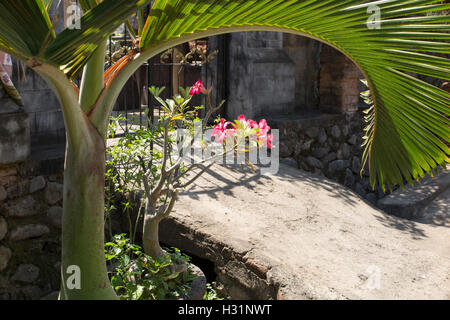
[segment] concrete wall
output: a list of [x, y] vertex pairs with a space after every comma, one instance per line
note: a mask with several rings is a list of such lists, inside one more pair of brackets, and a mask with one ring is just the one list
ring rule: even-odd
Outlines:
[[8, 97], [2, 88], [0, 91], [0, 164], [8, 164], [20, 161], [23, 161], [27, 159], [30, 153], [30, 131], [29, 118], [22, 108], [20, 108]]
[[[29, 68], [14, 59], [14, 70], [12, 79], [16, 87], [22, 96], [25, 107], [25, 111], [28, 115], [30, 124], [31, 144], [33, 149], [44, 146], [58, 144], [63, 145], [65, 141], [65, 128], [59, 101], [47, 84], [39, 75]], [[54, 1], [49, 16], [54, 17], [57, 13], [60, 17], [55, 27], [57, 33], [61, 32], [64, 28], [63, 17], [63, 8], [62, 4], [57, 11], [58, 1]]]
[[31, 68], [25, 67], [25, 75], [20, 74], [22, 70], [18, 67], [16, 62], [16, 65], [13, 77], [13, 81], [21, 95], [25, 106], [25, 111], [28, 115], [30, 123], [31, 141], [33, 148], [39, 147], [43, 145], [59, 144], [63, 144], [65, 140], [65, 128], [60, 105], [57, 98], [44, 80], [36, 73]]
[[273, 32], [249, 32], [245, 33], [234, 33], [230, 35], [229, 50], [229, 59], [228, 82], [229, 94], [227, 108], [228, 118], [234, 118], [244, 113], [247, 117], [257, 117], [270, 114], [294, 112], [295, 108], [295, 65], [283, 49], [283, 41], [282, 34]]
[[319, 90], [320, 64], [320, 56], [322, 45], [321, 43], [315, 40], [291, 34], [283, 33], [283, 48], [284, 50], [295, 64], [295, 106], [297, 110], [312, 110], [317, 109], [319, 102]]

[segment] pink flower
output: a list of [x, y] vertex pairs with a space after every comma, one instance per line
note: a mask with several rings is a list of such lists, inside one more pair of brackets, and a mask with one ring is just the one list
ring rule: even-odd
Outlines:
[[259, 140], [262, 144], [270, 149], [273, 149], [272, 140], [273, 142], [273, 135], [269, 134], [267, 134], [259, 138]]
[[[227, 123], [225, 119], [221, 119], [219, 124], [214, 127], [212, 134], [216, 139], [216, 141], [220, 143], [224, 141], [228, 136], [234, 137], [236, 142], [236, 136], [243, 137], [248, 137], [252, 140], [257, 141], [259, 146], [265, 146], [269, 148], [269, 149], [273, 149], [272, 140], [273, 142], [273, 135], [268, 132], [272, 129], [268, 125], [266, 120], [262, 119], [259, 123], [251, 119], [246, 119], [244, 115], [240, 115], [234, 123], [228, 122]], [[228, 129], [229, 124], [232, 124], [233, 129]]]
[[240, 122], [245, 122], [246, 120], [246, 119], [244, 115], [240, 115], [237, 120]]
[[269, 134], [268, 134], [271, 129], [268, 125], [266, 120], [262, 119], [258, 124], [256, 121], [250, 120], [251, 127], [252, 129], [256, 129], [256, 137], [252, 138], [255, 139], [261, 144], [268, 147], [270, 149], [274, 148], [273, 147], [272, 143], [273, 139], [273, 135]]
[[[257, 127], [257, 123], [254, 120], [250, 119], [247, 120], [244, 115], [240, 115], [237, 120], [237, 121], [241, 123], [242, 129], [244, 129], [244, 131], [247, 131], [247, 129], [251, 129], [255, 128], [255, 124]], [[233, 123], [233, 127], [237, 130], [238, 129], [238, 125], [234, 125]]]
[[230, 123], [231, 122], [226, 122], [225, 119], [221, 119], [219, 124], [218, 124], [215, 126], [211, 135], [216, 138], [216, 141], [220, 143], [222, 143], [229, 134], [231, 134], [230, 130], [227, 128]]
[[189, 93], [191, 96], [200, 94], [201, 93], [205, 93], [206, 91], [206, 90], [203, 84], [199, 78], [198, 81], [194, 84]]
[[259, 122], [258, 126], [259, 130], [260, 130], [258, 134], [262, 136], [266, 135], [271, 129], [269, 125], [268, 127], [267, 121], [264, 119], [263, 119]]

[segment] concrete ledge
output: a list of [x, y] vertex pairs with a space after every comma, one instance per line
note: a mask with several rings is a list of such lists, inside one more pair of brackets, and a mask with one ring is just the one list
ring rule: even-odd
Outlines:
[[[160, 230], [161, 242], [213, 262], [219, 283], [223, 284], [224, 292], [234, 299], [370, 299], [448, 299], [450, 253], [448, 239], [449, 229], [445, 227], [420, 223], [399, 218], [385, 213], [372, 206], [350, 190], [328, 179], [281, 165], [278, 175], [264, 176], [244, 169], [221, 166], [209, 171], [187, 190], [182, 193], [170, 218], [162, 222]], [[374, 289], [371, 278], [374, 270], [379, 273], [381, 284]]]
[[[408, 219], [419, 219], [423, 217], [422, 211], [431, 201], [450, 188], [450, 172], [443, 172], [441, 169], [440, 175], [433, 178], [427, 176], [420, 185], [416, 185], [413, 187], [409, 186], [405, 187], [405, 192], [400, 189], [381, 199], [377, 202], [377, 206], [384, 211], [393, 215]], [[450, 167], [450, 166], [447, 166], [447, 171]]]
[[330, 125], [330, 123], [334, 123], [345, 119], [345, 114], [328, 114], [315, 112], [309, 111], [311, 112], [294, 113], [283, 115], [268, 116], [267, 119], [268, 123], [274, 128], [280, 129], [285, 128], [294, 127], [298, 129], [298, 130], [302, 130], [313, 127], [325, 127]]

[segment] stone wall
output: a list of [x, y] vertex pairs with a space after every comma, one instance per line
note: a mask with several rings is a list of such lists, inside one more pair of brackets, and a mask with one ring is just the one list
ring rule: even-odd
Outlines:
[[50, 163], [33, 163], [29, 161], [5, 165], [0, 165], [0, 300], [33, 299], [39, 299], [48, 294], [59, 290], [60, 284], [61, 227], [62, 209], [62, 180], [63, 160]]
[[269, 125], [274, 129], [280, 129], [280, 161], [289, 165], [330, 178], [354, 190], [360, 195], [373, 203], [384, 195], [381, 189], [373, 191], [369, 184], [368, 172], [366, 169], [361, 177], [362, 140], [364, 123], [360, 112], [350, 114], [301, 114], [268, 118]]

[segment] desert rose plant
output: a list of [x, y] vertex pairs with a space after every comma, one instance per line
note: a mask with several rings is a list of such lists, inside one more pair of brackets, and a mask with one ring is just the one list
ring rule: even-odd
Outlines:
[[[164, 113], [156, 127], [152, 126], [148, 129], [128, 134], [108, 150], [111, 159], [108, 162], [108, 178], [114, 182], [122, 192], [130, 194], [143, 189], [145, 193], [145, 205], [140, 207], [138, 217], [142, 208], [144, 213], [143, 236], [142, 242], [145, 253], [155, 259], [167, 255], [160, 246], [159, 237], [159, 223], [170, 215], [177, 200], [179, 192], [191, 185], [217, 162], [229, 154], [247, 153], [254, 152], [263, 147], [272, 149], [273, 136], [269, 133], [271, 129], [265, 119], [257, 122], [242, 115], [233, 122], [229, 122], [222, 118], [218, 122], [209, 132], [205, 132], [212, 115], [221, 109], [222, 103], [215, 107], [211, 105], [210, 93], [199, 80], [192, 87], [182, 91], [183, 95], [177, 95], [172, 99], [162, 100], [159, 96], [161, 89], [151, 88], [151, 92], [160, 103]], [[189, 103], [193, 95], [204, 94], [207, 102], [205, 119], [198, 118], [198, 113], [203, 107], [190, 107]], [[178, 265], [172, 266], [174, 273], [186, 271], [186, 265], [182, 262]], [[150, 148], [152, 138], [155, 146], [160, 146], [159, 150]], [[195, 156], [200, 150], [200, 156]], [[253, 167], [248, 158], [248, 163]]]
[[[49, 14], [53, 0], [0, 0], [0, 50], [22, 61], [46, 80], [59, 98], [66, 128], [67, 142], [64, 182], [64, 208], [62, 234], [62, 271], [61, 299], [117, 299], [108, 279], [104, 254], [104, 194], [106, 141], [111, 112], [119, 94], [129, 78], [149, 59], [170, 48], [195, 39], [239, 31], [269, 31], [286, 32], [320, 41], [340, 51], [358, 66], [367, 80], [374, 105], [368, 110], [363, 163], [368, 165], [372, 187], [377, 183], [384, 189], [407, 181], [411, 183], [449, 162], [450, 148], [441, 140], [448, 141], [450, 134], [450, 121], [445, 117], [449, 115], [450, 94], [411, 75], [413, 73], [450, 81], [450, 60], [439, 55], [449, 53], [448, 15], [435, 14], [449, 9], [450, 5], [439, 0], [413, 1], [395, 0], [377, 1], [355, 0], [308, 1], [296, 0], [235, 0], [221, 1], [199, 0], [79, 0], [83, 15], [58, 35]], [[108, 36], [133, 15], [137, 15], [139, 24], [134, 45], [126, 56], [118, 60], [105, 73], [104, 66]], [[82, 78], [79, 88], [73, 81], [80, 74]]]

